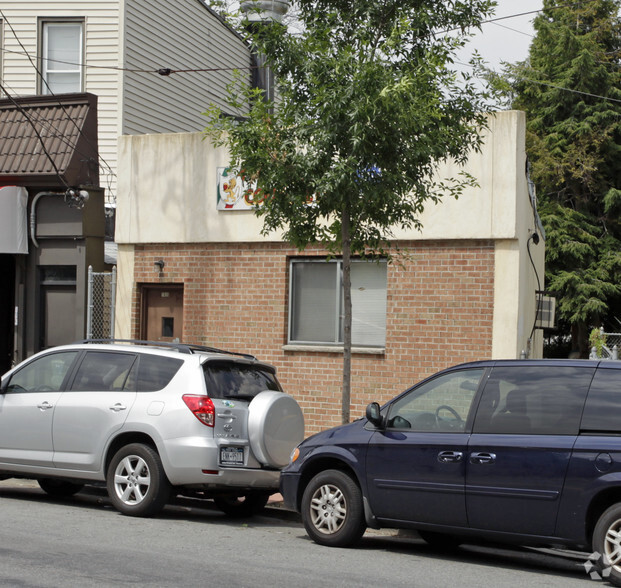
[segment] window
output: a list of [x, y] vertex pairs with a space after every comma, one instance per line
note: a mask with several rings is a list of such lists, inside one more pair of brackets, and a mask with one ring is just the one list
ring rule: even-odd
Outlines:
[[13, 375], [8, 385], [7, 392], [15, 392], [60, 391], [64, 380], [78, 352], [76, 351], [65, 352], [53, 353], [41, 357], [29, 363]]
[[203, 367], [208, 395], [213, 398], [223, 398], [252, 399], [261, 392], [265, 390], [281, 391], [279, 384], [272, 373], [255, 367], [226, 362], [209, 361]]
[[588, 368], [557, 366], [500, 366], [494, 368], [485, 387], [477, 413], [474, 428], [475, 433], [513, 434], [532, 435], [536, 434], [563, 435], [577, 435], [578, 429], [587, 391], [595, 369]]
[[41, 94], [47, 94], [74, 93], [83, 91], [82, 69], [83, 53], [83, 22], [79, 21], [59, 22], [42, 22], [42, 61], [41, 70], [43, 78], [41, 86]]
[[[289, 343], [336, 345], [343, 343], [343, 314], [342, 261], [307, 261], [293, 260], [291, 264], [289, 314]], [[385, 346], [386, 334], [386, 299], [387, 265], [385, 261], [377, 262], [353, 261], [351, 270], [352, 294], [352, 343], [357, 346], [380, 347]]]
[[387, 428], [392, 429], [400, 429], [420, 432], [424, 431], [463, 432], [484, 370], [480, 369], [470, 369], [441, 375], [416, 387], [409, 393], [399, 399], [390, 407], [387, 420]]
[[75, 391], [120, 391], [125, 388], [130, 370], [136, 358], [136, 355], [111, 352], [87, 352], [79, 368], [71, 388]]
[[[167, 386], [183, 364], [183, 360], [154, 355], [141, 354], [138, 365], [138, 371], [136, 388], [138, 392], [148, 392], [161, 390]], [[126, 389], [130, 390], [134, 384], [134, 376], [132, 372], [130, 375]]]
[[621, 433], [621, 370], [615, 369], [608, 369], [600, 367], [597, 371], [590, 389], [582, 421], [582, 430], [587, 431], [592, 431]]

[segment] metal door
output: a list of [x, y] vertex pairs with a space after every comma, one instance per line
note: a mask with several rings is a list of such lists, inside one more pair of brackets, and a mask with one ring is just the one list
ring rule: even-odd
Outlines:
[[465, 479], [466, 457], [469, 435], [469, 419], [483, 369], [469, 369], [450, 372], [426, 381], [394, 401], [387, 413], [387, 429], [373, 434], [368, 446], [366, 466], [369, 498], [375, 515], [381, 520], [424, 522], [466, 527]]
[[468, 459], [466, 465], [466, 500], [469, 525], [474, 528], [503, 532], [553, 536], [569, 461], [579, 428], [579, 423], [587, 391], [594, 372], [593, 365], [540, 365], [521, 362], [494, 366], [482, 395], [468, 448]]
[[46, 355], [33, 360], [11, 376], [5, 393], [0, 396], [0, 463], [37, 466], [53, 467], [53, 451], [52, 428], [56, 406], [62, 394], [64, 382], [78, 353], [77, 351], [65, 351]]
[[135, 371], [131, 372], [137, 358], [134, 354], [103, 351], [88, 351], [84, 356], [69, 389], [64, 392], [58, 401], [55, 410], [52, 429], [54, 452], [54, 465], [58, 468], [87, 471], [97, 471], [103, 468], [104, 449], [112, 435], [122, 427], [136, 399]]

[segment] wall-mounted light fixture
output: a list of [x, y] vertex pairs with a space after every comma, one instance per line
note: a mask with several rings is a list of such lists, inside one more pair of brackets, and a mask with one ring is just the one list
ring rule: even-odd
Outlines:
[[154, 262], [154, 265], [159, 273], [161, 274], [165, 265], [165, 263], [163, 259], [159, 259]]

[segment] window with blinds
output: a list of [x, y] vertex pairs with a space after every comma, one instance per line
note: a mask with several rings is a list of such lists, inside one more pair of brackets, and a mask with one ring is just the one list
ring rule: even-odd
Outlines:
[[[342, 262], [338, 260], [327, 261], [323, 260], [292, 260], [290, 266], [289, 327], [289, 344], [330, 345], [342, 345], [344, 314], [342, 278]], [[387, 265], [386, 261], [371, 261], [357, 260], [352, 262], [351, 276], [352, 288], [352, 342], [353, 346], [384, 347], [386, 339], [386, 299]]]

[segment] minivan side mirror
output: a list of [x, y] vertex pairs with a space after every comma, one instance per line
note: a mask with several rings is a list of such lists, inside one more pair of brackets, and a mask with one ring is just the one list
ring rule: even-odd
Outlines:
[[383, 418], [380, 412], [380, 407], [377, 402], [373, 402], [368, 405], [366, 409], [366, 417], [369, 422], [378, 428], [383, 428]]

